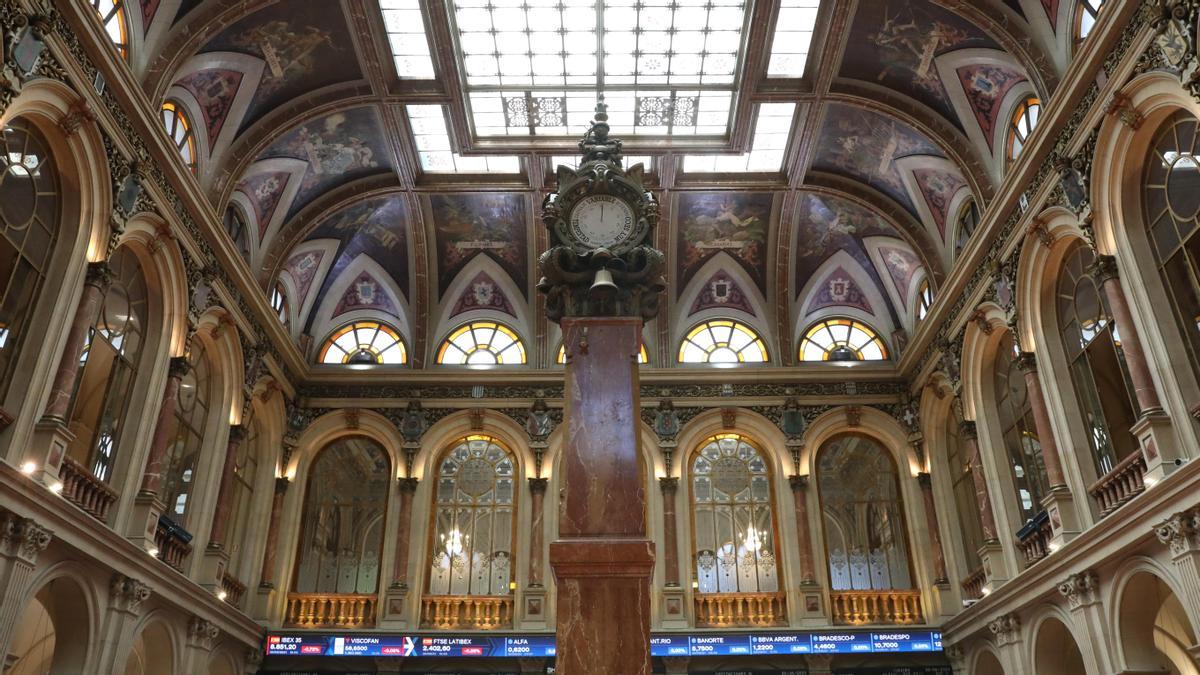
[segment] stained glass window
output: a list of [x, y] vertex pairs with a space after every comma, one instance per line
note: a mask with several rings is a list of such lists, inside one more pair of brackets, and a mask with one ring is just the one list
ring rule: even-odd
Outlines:
[[196, 144], [190, 121], [183, 109], [182, 105], [176, 101], [168, 100], [162, 104], [162, 113], [163, 123], [169, 137], [179, 153], [186, 166], [194, 172], [197, 164]]
[[1020, 154], [1037, 124], [1040, 113], [1040, 100], [1032, 97], [1024, 101], [1015, 108], [1009, 126], [1007, 146], [1009, 160], [1015, 160]]
[[719, 434], [706, 440], [693, 457], [690, 465], [694, 532], [694, 564], [698, 592], [703, 593], [773, 593], [781, 588], [775, 543], [776, 539], [770, 471], [763, 453], [747, 439], [737, 434]]
[[439, 349], [437, 356], [437, 363], [447, 365], [505, 365], [524, 364], [526, 360], [525, 349], [520, 339], [514, 331], [505, 325], [494, 322], [480, 321], [462, 326], [452, 332]]
[[768, 353], [764, 343], [752, 329], [742, 323], [730, 320], [718, 319], [703, 322], [691, 329], [681, 344], [678, 355], [679, 363], [710, 364], [764, 363], [768, 361]]
[[1081, 40], [1089, 35], [1095, 24], [1103, 4], [1105, 0], [1079, 0], [1077, 4], [1076, 15], [1076, 37]]
[[445, 107], [440, 105], [427, 105], [407, 105], [406, 108], [422, 170], [429, 173], [520, 173], [519, 157], [507, 155], [466, 156], [454, 152], [449, 133]]
[[781, 0], [779, 11], [772, 40], [767, 72], [768, 77], [779, 77], [798, 78], [804, 75], [809, 50], [817, 17], [820, 0]]
[[128, 30], [123, 0], [91, 0], [92, 5], [98, 13], [104, 29], [123, 58], [128, 58]]
[[766, 103], [758, 106], [750, 152], [739, 155], [685, 155], [683, 165], [684, 173], [714, 173], [777, 172], [781, 170], [795, 111], [795, 103]]
[[839, 318], [820, 321], [809, 328], [801, 342], [799, 356], [801, 361], [861, 361], [884, 360], [888, 358], [886, 347], [873, 329], [858, 321], [844, 318]]
[[188, 371], [182, 378], [175, 411], [176, 423], [175, 436], [166, 452], [163, 500], [166, 507], [164, 515], [182, 527], [187, 527], [191, 504], [190, 496], [194, 495], [197, 463], [204, 446], [205, 433], [208, 426], [212, 392], [212, 371], [203, 341], [193, 336], [189, 342]]
[[994, 387], [998, 415], [1006, 449], [1022, 522], [1027, 522], [1042, 511], [1041, 501], [1048, 493], [1048, 479], [1046, 475], [1041, 446], [1023, 373], [1015, 360], [1016, 347], [1010, 333], [1006, 333], [997, 351], [994, 364]]
[[917, 303], [916, 316], [918, 321], [923, 320], [927, 316], [933, 301], [933, 294], [929, 279], [925, 279], [921, 282], [918, 294]]
[[430, 555], [429, 593], [433, 595], [508, 595], [509, 583], [514, 577], [513, 541], [515, 522], [516, 463], [510, 452], [492, 437], [473, 435], [464, 439], [449, 450], [438, 466], [436, 485], [433, 546]]
[[[638, 363], [643, 364], [648, 363], [648, 356], [646, 348], [643, 343], [640, 347], [638, 357]], [[565, 346], [560, 346], [557, 354], [556, 363], [561, 364], [565, 364]]]
[[359, 365], [382, 364], [403, 364], [407, 362], [406, 348], [397, 331], [388, 325], [372, 321], [361, 321], [345, 325], [334, 332], [326, 341], [319, 355], [318, 362], [324, 364], [348, 364]]

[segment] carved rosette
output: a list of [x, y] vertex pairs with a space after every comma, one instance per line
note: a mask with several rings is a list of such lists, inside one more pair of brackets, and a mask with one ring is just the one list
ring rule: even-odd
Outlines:
[[1155, 535], [1161, 543], [1168, 545], [1173, 555], [1178, 556], [1191, 552], [1200, 551], [1200, 508], [1194, 508], [1187, 511], [1178, 512], [1154, 528]]
[[149, 586], [139, 580], [124, 575], [116, 572], [110, 582], [110, 606], [115, 609], [136, 614], [139, 610], [142, 603], [150, 597], [152, 591]]
[[1058, 584], [1058, 591], [1067, 599], [1071, 609], [1076, 609], [1097, 603], [1100, 597], [1098, 576], [1094, 571], [1086, 570], [1086, 571], [1071, 575], [1066, 579]]
[[30, 565], [35, 565], [38, 556], [49, 544], [53, 535], [52, 531], [43, 527], [31, 519], [22, 517], [10, 512], [6, 512], [0, 518], [0, 543], [5, 557], [15, 557]]

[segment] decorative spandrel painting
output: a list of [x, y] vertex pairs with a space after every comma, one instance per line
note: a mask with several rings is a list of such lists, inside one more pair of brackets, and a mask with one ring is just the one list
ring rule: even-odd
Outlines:
[[895, 160], [914, 155], [945, 156], [932, 141], [912, 127], [893, 118], [865, 109], [843, 104], [830, 104], [826, 114], [813, 167], [815, 170], [838, 174], [863, 181], [882, 192], [915, 214], [915, 209], [901, 178]]
[[888, 272], [900, 296], [902, 302], [906, 307], [908, 291], [915, 275], [921, 267], [921, 263], [907, 246], [897, 245], [893, 246], [881, 245], [878, 249], [884, 265]]
[[756, 314], [746, 294], [734, 278], [723, 270], [717, 270], [701, 288], [689, 311], [689, 315], [698, 313], [708, 309], [734, 309], [742, 311], [752, 316]]
[[225, 69], [208, 69], [192, 73], [176, 83], [192, 94], [200, 105], [210, 146], [218, 138], [244, 76], [242, 72]]
[[971, 23], [927, 0], [875, 0], [859, 3], [847, 45], [872, 45], [874, 49], [847, 49], [840, 76], [881, 84], [905, 94], [937, 110], [948, 120], [958, 122], [935, 61], [940, 56], [952, 51], [970, 48], [998, 48], [997, 44]]
[[958, 173], [934, 169], [917, 169], [912, 172], [926, 204], [932, 216], [942, 241], [945, 240], [946, 223], [949, 217], [949, 209], [954, 196], [967, 184]]
[[675, 218], [678, 234], [678, 292], [682, 291], [704, 263], [718, 253], [724, 251], [734, 258], [746, 271], [758, 286], [760, 291], [765, 293], [769, 229], [775, 216], [775, 193], [742, 193], [728, 192], [694, 193], [686, 192], [678, 196]]
[[251, 55], [264, 61], [261, 81], [240, 126], [243, 130], [265, 113], [304, 94], [332, 84], [360, 79], [361, 75], [340, 2], [279, 2], [267, 6], [235, 23], [204, 46], [203, 52], [234, 52]]
[[838, 266], [828, 273], [820, 282], [805, 309], [805, 313], [811, 313], [829, 307], [848, 307], [858, 309], [868, 313], [874, 313], [873, 308], [859, 284], [845, 268]]
[[529, 217], [525, 196], [518, 193], [463, 193], [431, 196], [429, 200], [429, 216], [434, 224], [438, 271], [439, 295], [444, 295], [449, 285], [461, 270], [476, 256], [482, 254], [494, 260], [510, 276], [524, 295], [528, 294], [528, 249]]
[[832, 590], [884, 590], [913, 588], [908, 547], [896, 467], [887, 451], [872, 440], [857, 436], [844, 436], [827, 442], [818, 454], [818, 484]]
[[278, 157], [289, 157], [307, 162], [308, 167], [298, 192], [289, 210], [289, 217], [318, 195], [334, 187], [373, 173], [390, 170], [389, 155], [383, 140], [385, 136], [381, 129], [376, 111], [372, 108], [362, 107], [330, 114], [302, 125], [283, 136], [259, 156], [259, 160]]
[[292, 276], [297, 287], [297, 303], [302, 304], [307, 297], [324, 256], [324, 252], [319, 250], [310, 250], [294, 255], [288, 259], [284, 267]]
[[515, 312], [505, 293], [497, 282], [485, 272], [479, 272], [459, 295], [451, 312], [452, 317], [472, 310], [489, 310], [502, 312], [515, 317]]
[[1001, 114], [1001, 105], [1005, 97], [1013, 87], [1026, 80], [1024, 75], [1011, 68], [993, 64], [972, 64], [958, 68], [957, 74], [964, 92], [973, 110], [989, 149], [993, 149], [994, 141], [993, 135]]
[[253, 207], [258, 228], [257, 235], [258, 241], [261, 241], [269, 224], [273, 218], [289, 179], [290, 174], [283, 172], [262, 172], [249, 177], [238, 183], [236, 190], [246, 195]]

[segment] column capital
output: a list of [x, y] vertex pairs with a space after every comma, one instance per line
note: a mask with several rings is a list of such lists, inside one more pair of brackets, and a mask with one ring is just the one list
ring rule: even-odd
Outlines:
[[110, 608], [125, 612], [136, 614], [139, 610], [142, 603], [149, 598], [152, 592], [149, 586], [137, 579], [132, 578], [115, 572], [110, 581], [110, 587], [109, 604]]
[[239, 444], [244, 441], [248, 433], [245, 425], [239, 424], [231, 424], [229, 432], [229, 443], [237, 443]]
[[788, 478], [790, 486], [793, 492], [802, 492], [806, 490], [809, 482], [809, 477], [806, 473], [802, 475], [792, 475]]
[[545, 494], [548, 486], [548, 478], [544, 477], [528, 477], [528, 482], [531, 493], [538, 494]]
[[88, 262], [85, 279], [85, 284], [97, 287], [102, 292], [107, 291], [113, 281], [113, 273], [108, 261]]
[[180, 379], [190, 370], [190, 362], [186, 356], [179, 356], [170, 358], [169, 367], [169, 376], [173, 378]]
[[1021, 624], [1019, 616], [1015, 613], [1011, 613], [1000, 616], [988, 623], [988, 629], [996, 638], [997, 645], [1001, 647], [1018, 642], [1020, 640]]
[[978, 436], [976, 424], [973, 420], [962, 420], [959, 424], [959, 430], [966, 440], [976, 440]]
[[932, 490], [931, 474], [927, 472], [919, 472], [916, 477], [918, 484], [922, 490]]
[[220, 629], [214, 624], [206, 620], [199, 617], [194, 616], [190, 618], [188, 625], [188, 644], [210, 652], [220, 634]]
[[1059, 592], [1068, 600], [1069, 605], [1072, 610], [1098, 603], [1100, 599], [1098, 575], [1091, 569], [1071, 575], [1059, 583], [1057, 587]]
[[1154, 527], [1155, 535], [1161, 543], [1168, 545], [1173, 555], [1178, 556], [1191, 552], [1200, 552], [1200, 508], [1194, 508], [1186, 511], [1178, 512]]
[[1014, 362], [1023, 374], [1036, 373], [1037, 363], [1037, 358], [1036, 353], [1023, 351], [1016, 356]]
[[285, 495], [291, 482], [286, 476], [280, 476], [275, 479], [275, 493], [279, 495]]
[[1111, 279], [1119, 279], [1119, 270], [1115, 256], [1103, 254], [1097, 254], [1094, 261], [1088, 267], [1088, 271], [1099, 283], [1103, 283]]
[[677, 477], [668, 477], [664, 476], [658, 478], [660, 489], [665, 496], [669, 493], [673, 495], [678, 490], [679, 478]]
[[46, 549], [52, 538], [53, 532], [29, 518], [21, 517], [11, 512], [5, 512], [0, 519], [0, 549], [6, 557], [16, 557], [30, 565], [35, 565], [39, 554]]
[[405, 477], [396, 479], [401, 492], [411, 494], [415, 493], [419, 483], [419, 479], [414, 477]]

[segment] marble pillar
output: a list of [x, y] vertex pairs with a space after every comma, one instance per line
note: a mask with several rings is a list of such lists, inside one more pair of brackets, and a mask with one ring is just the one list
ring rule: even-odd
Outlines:
[[391, 587], [398, 589], [407, 590], [412, 510], [413, 499], [420, 479], [409, 477], [398, 479], [398, 484], [400, 500], [396, 538], [396, 546]]
[[219, 487], [217, 503], [214, 511], [209, 542], [209, 547], [225, 547], [226, 543], [225, 539], [229, 524], [233, 496], [237, 455], [246, 436], [246, 428], [241, 425], [231, 425], [229, 433]]
[[150, 452], [145, 465], [140, 494], [157, 496], [162, 484], [166, 452], [174, 437], [176, 429], [176, 410], [182, 378], [191, 366], [186, 356], [173, 357], [170, 362], [169, 373], [157, 417], [154, 434], [151, 443]]
[[964, 451], [969, 458], [969, 464], [976, 495], [976, 501], [980, 513], [981, 527], [984, 541], [979, 552], [989, 590], [993, 589], [1008, 579], [1007, 568], [1003, 555], [1003, 548], [999, 542], [994, 514], [982, 465], [975, 421], [963, 420], [960, 424], [960, 433], [965, 445]]
[[807, 504], [807, 497], [808, 475], [794, 475], [789, 477], [789, 483], [792, 489], [794, 504], [794, 511], [797, 527], [797, 537], [799, 550], [800, 572], [800, 580], [801, 584], [811, 585], [816, 583], [815, 567], [812, 546]]
[[680, 586], [680, 574], [678, 557], [676, 502], [679, 481], [678, 477], [659, 477], [659, 483], [663, 504], [664, 552], [664, 577], [666, 586], [675, 587]]
[[559, 505], [559, 538], [550, 546], [550, 561], [557, 583], [557, 671], [565, 675], [584, 675], [588, 673], [621, 673], [625, 675], [650, 675], [650, 584], [654, 561], [654, 544], [647, 538], [645, 477], [640, 450], [640, 411], [637, 362], [643, 321], [637, 318], [565, 318], [561, 320], [567, 356], [565, 379], [565, 433], [561, 465]]
[[921, 490], [925, 510], [926, 522], [931, 544], [935, 578], [935, 584], [941, 585], [948, 583], [948, 578], [945, 557], [941, 539], [939, 523], [934, 501], [931, 477], [929, 473], [918, 473], [917, 479]]
[[289, 479], [285, 477], [276, 477], [275, 485], [268, 525], [265, 549], [260, 576], [260, 588], [274, 588], [276, 579], [277, 565], [277, 551], [279, 539], [279, 532], [284, 500], [289, 484]]
[[1023, 351], [1016, 359], [1017, 366], [1023, 373], [1032, 414], [1034, 418], [1035, 428], [1049, 486], [1047, 494], [1043, 497], [1042, 506], [1046, 509], [1052, 529], [1051, 545], [1056, 549], [1080, 532], [1082, 527], [1076, 509], [1072, 492], [1066, 484], [1065, 475], [1050, 420], [1049, 414], [1036, 365], [1036, 354]]
[[528, 478], [531, 499], [531, 522], [530, 555], [528, 570], [528, 583], [530, 587], [540, 588], [544, 586], [543, 582], [544, 566], [543, 556], [544, 534], [544, 499], [548, 484], [548, 479], [543, 477]]

